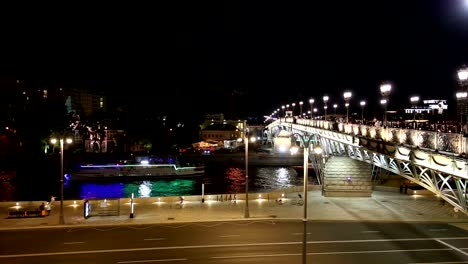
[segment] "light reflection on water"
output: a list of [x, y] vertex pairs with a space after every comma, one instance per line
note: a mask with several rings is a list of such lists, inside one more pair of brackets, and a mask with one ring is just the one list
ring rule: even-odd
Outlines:
[[[205, 186], [204, 190], [205, 194], [226, 194], [243, 193], [245, 189], [245, 174], [243, 168], [233, 167], [214, 167], [207, 168], [204, 176], [193, 178], [148, 180], [143, 181], [121, 182], [68, 182], [65, 188], [65, 199], [72, 199], [111, 198], [130, 198], [132, 194], [136, 197], [157, 197], [168, 196], [201, 195], [203, 182]], [[273, 190], [295, 186], [302, 186], [303, 182], [303, 178], [302, 173], [298, 174], [293, 168], [283, 167], [249, 167], [249, 192], [268, 192]], [[310, 185], [314, 182], [314, 177], [309, 175]]]

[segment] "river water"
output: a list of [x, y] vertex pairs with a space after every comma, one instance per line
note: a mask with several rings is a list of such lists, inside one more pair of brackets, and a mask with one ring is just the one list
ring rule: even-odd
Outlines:
[[[204, 194], [229, 194], [244, 193], [245, 187], [245, 178], [244, 169], [240, 166], [215, 165], [205, 166], [205, 175], [196, 177], [173, 179], [162, 179], [141, 181], [137, 181], [89, 182], [65, 181], [64, 188], [64, 196], [66, 200], [75, 200], [99, 198], [128, 198], [132, 196], [137, 197], [189, 196], [190, 195], [202, 195], [202, 186], [204, 183]], [[249, 166], [249, 192], [266, 192], [278, 189], [295, 186], [302, 186], [303, 182], [303, 176], [302, 172], [297, 172], [293, 167]], [[31, 188], [31, 185], [27, 185], [27, 193], [19, 191], [26, 189], [13, 181], [4, 181], [0, 183], [0, 201], [45, 200], [52, 195], [60, 198], [60, 185], [59, 181], [54, 183], [47, 183], [47, 187], [41, 187]], [[312, 184], [316, 181], [314, 176], [309, 174], [309, 183]]]

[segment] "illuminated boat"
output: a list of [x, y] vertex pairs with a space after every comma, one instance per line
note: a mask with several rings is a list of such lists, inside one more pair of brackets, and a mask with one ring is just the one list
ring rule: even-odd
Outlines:
[[110, 165], [81, 165], [79, 171], [70, 174], [70, 180], [99, 179], [120, 179], [124, 178], [133, 179], [137, 178], [146, 179], [164, 177], [172, 177], [176, 178], [181, 177], [200, 176], [205, 173], [204, 166], [181, 166], [174, 164], [114, 164]]

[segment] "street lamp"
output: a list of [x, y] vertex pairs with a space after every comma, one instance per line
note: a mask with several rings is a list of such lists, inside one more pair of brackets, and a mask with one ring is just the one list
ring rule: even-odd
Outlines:
[[361, 116], [362, 124], [364, 124], [364, 117], [363, 112], [365, 111], [363, 111], [366, 104], [366, 100], [365, 102], [364, 100], [360, 102], [361, 110]]
[[327, 119], [327, 103], [329, 99], [329, 96], [325, 96], [327, 95], [323, 96], [324, 107], [325, 119], [326, 121]]
[[295, 106], [297, 104], [293, 103], [291, 104], [292, 106], [292, 116], [294, 116]]
[[[308, 136], [295, 133], [292, 134], [299, 138], [304, 148], [303, 151], [303, 178], [304, 176], [303, 183], [303, 195], [304, 199], [303, 208], [303, 250], [302, 254], [303, 260], [303, 264], [307, 264], [307, 224], [308, 218], [307, 214], [308, 192], [308, 172], [309, 152], [309, 148], [311, 141], [315, 141], [315, 145], [314, 152], [316, 154], [322, 154], [322, 149], [318, 144], [318, 140], [316, 139], [314, 134]], [[298, 151], [297, 147], [291, 149], [293, 154]], [[315, 168], [317, 172], [319, 168]]]
[[285, 117], [285, 106], [283, 105], [282, 104], [281, 108], [283, 112], [283, 117]]
[[350, 91], [346, 91], [348, 92], [344, 92], [343, 96], [344, 96], [346, 111], [346, 123], [349, 123], [349, 102], [351, 98], [352, 94]]
[[[248, 151], [249, 139], [247, 134], [246, 132], [244, 137], [245, 153], [245, 198], [244, 217], [245, 218], [250, 218], [249, 209], [248, 200], [249, 202], [248, 193], [248, 185], [249, 181], [248, 170]], [[250, 139], [250, 142], [254, 142], [256, 141], [256, 137], [252, 136]], [[237, 140], [240, 142], [243, 140], [240, 138]]]
[[412, 96], [410, 99], [410, 101], [413, 107], [413, 129], [416, 129], [416, 125], [415, 116], [416, 105], [418, 104], [419, 100], [419, 96]]
[[313, 109], [314, 99], [310, 98], [312, 99], [309, 99], [310, 108], [311, 114], [311, 119], [313, 119]]
[[303, 101], [301, 101], [299, 102], [300, 110], [300, 115], [302, 119], [302, 113], [303, 115], [302, 110]]
[[[385, 83], [380, 86], [381, 95], [384, 97], [383, 100], [381, 100], [381, 104], [385, 105], [384, 106], [384, 126], [387, 127], [387, 110], [388, 98], [387, 98], [390, 93], [392, 88], [391, 84], [387, 83]], [[382, 101], [386, 101], [383, 104]]]
[[465, 67], [459, 70], [458, 71], [457, 76], [458, 74], [458, 78], [460, 82], [467, 81], [468, 79], [468, 67]]
[[461, 119], [461, 130], [460, 130], [463, 134], [463, 115], [468, 115], [467, 95], [468, 93], [468, 67], [465, 66], [458, 70], [457, 76], [458, 74], [458, 79], [461, 89], [461, 91], [457, 93], [457, 101]]
[[338, 106], [339, 105], [335, 104], [333, 105], [335, 118], [336, 118], [336, 111]]
[[468, 96], [468, 92], [457, 92], [456, 95], [457, 99], [457, 103], [458, 109], [460, 116], [460, 131], [462, 134], [463, 130], [463, 115], [467, 112], [466, 105], [466, 100]]
[[385, 110], [384, 111], [384, 118], [383, 118], [384, 120], [383, 125], [386, 126], [386, 118], [387, 120], [386, 116], [386, 112], [387, 106], [386, 107], [387, 101], [386, 99], [381, 99], [380, 102], [382, 106], [383, 106]]
[[[61, 192], [60, 207], [59, 224], [65, 224], [64, 215], [63, 205], [64, 197], [64, 138], [62, 137], [58, 140], [60, 144], [60, 173], [61, 173], [60, 177], [61, 189], [60, 194]], [[72, 139], [70, 138], [66, 138], [65, 140], [67, 144], [71, 144], [72, 143]], [[57, 143], [57, 139], [52, 137], [51, 141], [52, 145]]]

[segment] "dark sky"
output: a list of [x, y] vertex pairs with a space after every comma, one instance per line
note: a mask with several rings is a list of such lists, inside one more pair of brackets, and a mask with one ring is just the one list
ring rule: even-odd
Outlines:
[[111, 6], [22, 7], [9, 8], [1, 18], [3, 47], [0, 51], [1, 73], [46, 79], [96, 80], [128, 101], [133, 102], [135, 107], [145, 105], [151, 108], [158, 105], [167, 109], [206, 112], [210, 113], [234, 111], [250, 114], [267, 114], [284, 104], [315, 97], [320, 99], [325, 93], [331, 96], [331, 102], [343, 103], [343, 92], [347, 89], [352, 91], [356, 107], [361, 99], [376, 102], [380, 99], [378, 87], [382, 81], [389, 81], [395, 86], [389, 101], [406, 105], [410, 95], [417, 94], [426, 99], [433, 97], [453, 100], [456, 89], [456, 70], [464, 64], [468, 64], [468, 4], [464, 5], [464, 0], [381, 0], [377, 1], [271, 1], [219, 1], [160, 5], [156, 4]]

